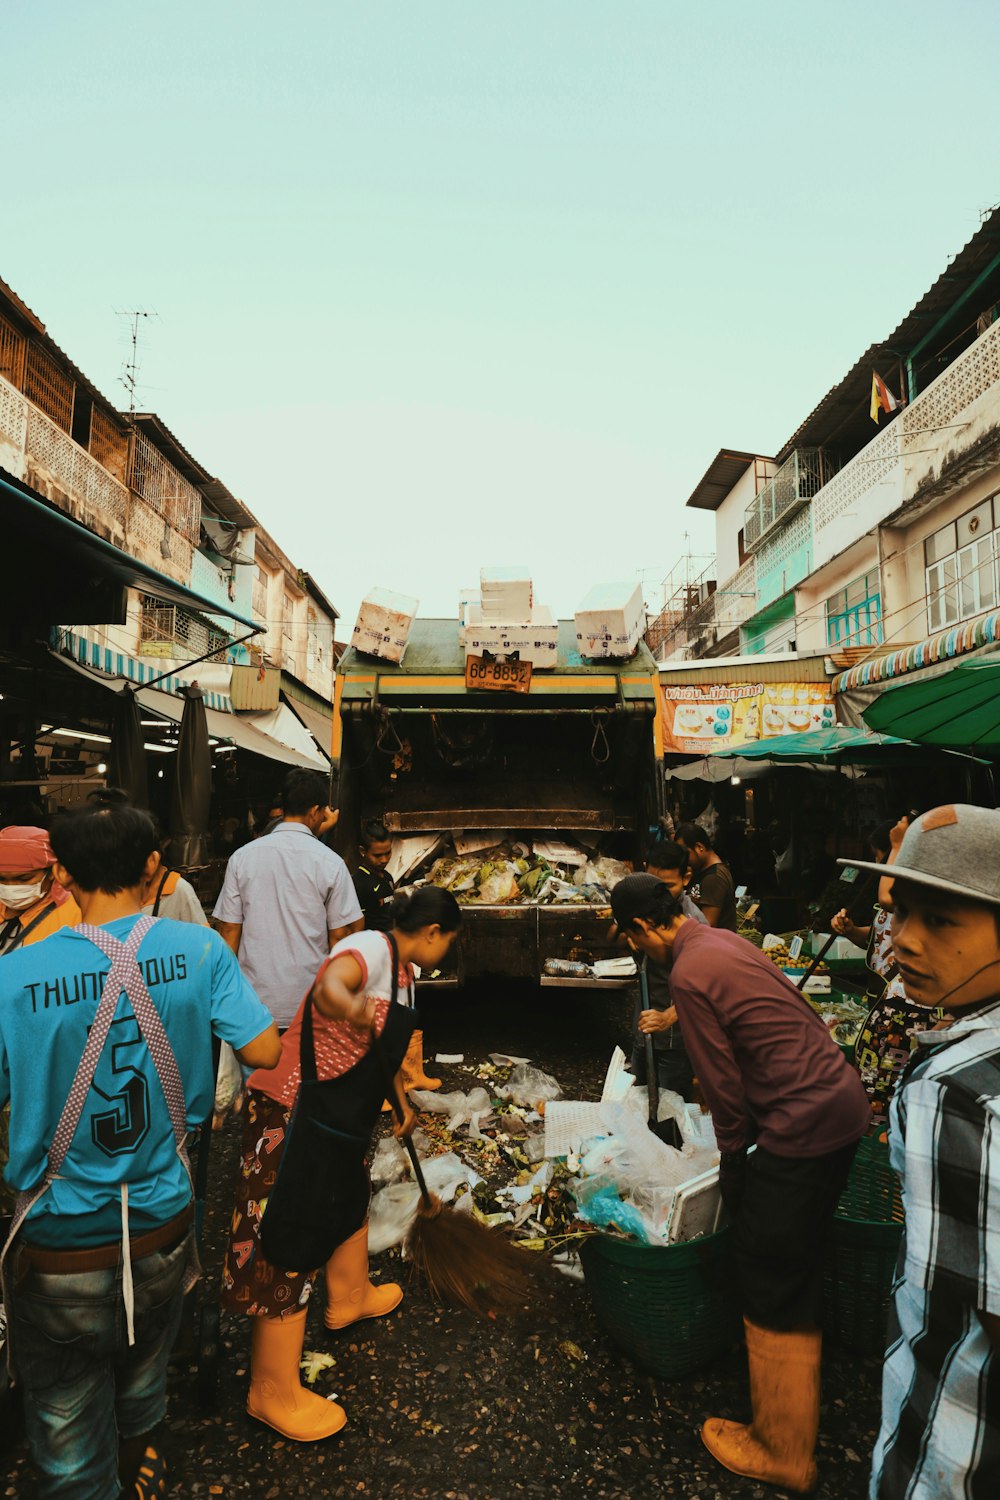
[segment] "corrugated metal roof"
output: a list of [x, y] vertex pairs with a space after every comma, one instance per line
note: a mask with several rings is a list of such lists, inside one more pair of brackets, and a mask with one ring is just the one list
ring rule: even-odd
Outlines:
[[823, 656], [804, 657], [759, 655], [743, 657], [723, 658], [659, 664], [661, 682], [674, 686], [679, 683], [694, 685], [759, 682], [768, 683], [782, 682], [827, 683], [828, 677]]
[[[885, 339], [870, 345], [844, 377], [822, 399], [779, 450], [776, 458], [782, 462], [796, 447], [840, 444], [849, 454], [865, 445], [875, 433], [869, 413], [873, 369], [893, 386], [899, 383], [898, 368], [923, 338], [990, 265], [1000, 251], [1000, 209], [995, 209], [924, 295]], [[966, 303], [955, 316], [959, 330], [974, 320], [977, 311], [1000, 301], [1000, 266], [995, 267], [974, 303]], [[943, 328], [938, 353], [955, 343], [956, 327]], [[951, 352], [951, 357], [932, 369], [935, 375], [961, 351], [960, 346]], [[928, 362], [934, 359], [934, 349], [930, 350]], [[922, 379], [922, 387], [933, 376]]]
[[30, 333], [64, 368], [72, 377], [99, 405], [103, 411], [117, 422], [124, 433], [126, 424], [115, 406], [74, 363], [57, 344], [48, 332], [44, 323], [23, 301], [6, 282], [0, 279], [0, 294], [8, 305], [8, 310], [28, 326]]
[[221, 518], [244, 530], [257, 526], [256, 518], [228, 489], [224, 484], [201, 466], [157, 414], [149, 412], [134, 413], [133, 422], [174, 466], [188, 482], [200, 490], [210, 502]]
[[[686, 503], [687, 507], [716, 511], [750, 465], [757, 459], [765, 456], [738, 450], [720, 449]], [[774, 461], [765, 457], [766, 462]]]

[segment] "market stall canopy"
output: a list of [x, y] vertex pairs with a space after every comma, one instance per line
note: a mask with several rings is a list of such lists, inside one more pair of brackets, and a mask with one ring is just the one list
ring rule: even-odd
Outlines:
[[724, 759], [771, 760], [777, 763], [793, 763], [855, 761], [878, 755], [881, 747], [902, 745], [908, 742], [892, 735], [860, 730], [848, 726], [837, 725], [810, 732], [791, 733], [744, 744], [737, 748], [713, 752], [708, 759]]
[[261, 633], [259, 624], [235, 612], [231, 607], [201, 595], [113, 545], [53, 505], [34, 496], [14, 480], [0, 474], [0, 496], [7, 539], [13, 541], [18, 565], [6, 571], [1, 616], [16, 623], [124, 623], [126, 590], [132, 587], [189, 610], [228, 618], [252, 632]]
[[[282, 704], [277, 711], [236, 715], [209, 708], [205, 709], [209, 734], [213, 738], [285, 764], [313, 770], [328, 771], [328, 761], [287, 706]], [[51, 659], [113, 693], [132, 691], [140, 707], [179, 724], [183, 718], [184, 702], [179, 695], [150, 686], [138, 687], [127, 678], [100, 674], [69, 657], [51, 651]]]
[[941, 748], [966, 751], [976, 749], [990, 753], [1000, 753], [1000, 655], [956, 664], [936, 678], [886, 688], [864, 712], [863, 718], [872, 728], [905, 735], [912, 741]]
[[690, 764], [669, 769], [666, 774], [673, 779], [721, 781], [737, 776], [751, 778], [765, 770], [792, 767], [829, 771], [851, 766], [877, 766], [896, 756], [901, 759], [920, 749], [913, 741], [886, 734], [839, 725], [813, 732], [794, 733], [761, 740], [714, 752]]

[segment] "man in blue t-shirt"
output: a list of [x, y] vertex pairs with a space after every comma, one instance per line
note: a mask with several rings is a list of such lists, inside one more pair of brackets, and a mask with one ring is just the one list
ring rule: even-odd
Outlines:
[[[161, 1078], [123, 988], [59, 1174], [35, 1201], [9, 1249], [5, 1270], [14, 1371], [22, 1387], [28, 1435], [47, 1495], [87, 1493], [99, 1500], [114, 1500], [120, 1492], [157, 1495], [166, 1469], [153, 1433], [165, 1413], [167, 1363], [179, 1319], [186, 1271], [191, 1263], [193, 1206], [190, 1179], [179, 1155]], [[48, 1153], [75, 1080], [112, 963], [82, 929], [65, 929], [45, 941], [0, 960], [0, 1105], [10, 1099], [10, 1156], [5, 1179], [18, 1192], [34, 1191], [43, 1183]], [[212, 930], [161, 918], [140, 941], [135, 960], [178, 1067], [187, 1127], [195, 1127], [210, 1114], [214, 1096], [212, 1033], [228, 1042], [247, 1066], [271, 1068], [280, 1058], [280, 1043], [272, 1018], [243, 978], [234, 955]], [[51, 832], [56, 879], [74, 895], [85, 921], [124, 943], [140, 918], [141, 892], [157, 850], [156, 832], [147, 814], [126, 806], [80, 808], [58, 819]], [[127, 1216], [129, 1277], [122, 1244]]]

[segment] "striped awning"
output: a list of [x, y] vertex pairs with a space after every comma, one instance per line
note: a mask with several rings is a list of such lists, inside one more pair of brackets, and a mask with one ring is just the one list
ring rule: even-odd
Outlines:
[[951, 659], [994, 644], [1000, 645], [1000, 611], [994, 611], [978, 619], [955, 626], [899, 650], [870, 659], [851, 668], [833, 679], [832, 692], [838, 694], [903, 676], [912, 671]]

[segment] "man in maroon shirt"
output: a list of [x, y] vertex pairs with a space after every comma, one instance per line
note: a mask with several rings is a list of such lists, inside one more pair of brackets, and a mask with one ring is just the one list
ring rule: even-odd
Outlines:
[[[819, 1414], [823, 1246], [859, 1140], [869, 1123], [870, 1107], [861, 1082], [807, 1002], [767, 957], [734, 933], [690, 922], [663, 883], [644, 874], [623, 879], [611, 894], [616, 925], [634, 949], [671, 966], [671, 990], [677, 1022], [712, 1116], [720, 1152], [720, 1189], [731, 1218], [748, 1353], [753, 1417], [749, 1426], [712, 1418], [703, 1425], [702, 1438], [712, 1454], [731, 1471], [804, 1493], [816, 1483], [814, 1456]], [[672, 1012], [644, 1011], [638, 1024], [644, 1033], [674, 1024]]]

